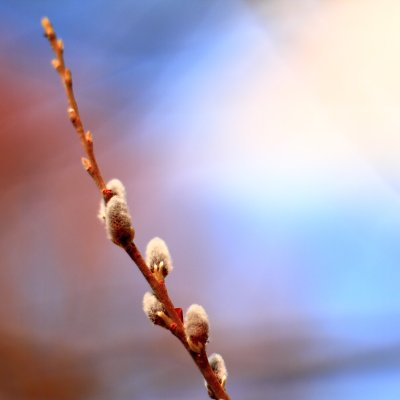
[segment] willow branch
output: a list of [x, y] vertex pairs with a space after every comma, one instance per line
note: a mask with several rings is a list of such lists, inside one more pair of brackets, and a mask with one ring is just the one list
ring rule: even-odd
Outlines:
[[[205, 380], [212, 395], [217, 399], [230, 400], [229, 396], [213, 371], [208, 360], [206, 352], [204, 348], [198, 352], [192, 351], [186, 337], [184, 326], [182, 320], [169, 296], [164, 279], [158, 279], [156, 274], [151, 271], [140, 252], [133, 241], [122, 246], [131, 259], [133, 260], [153, 291], [157, 298], [163, 305], [167, 314], [168, 322], [167, 328], [183, 345], [199, 369]], [[47, 17], [41, 20], [45, 35], [48, 40], [54, 53], [55, 57], [52, 61], [53, 66], [59, 75], [64, 87], [68, 103], [68, 116], [79, 138], [85, 153], [86, 157], [82, 158], [82, 163], [84, 167], [90, 175], [98, 188], [106, 203], [116, 194], [111, 190], [107, 189], [95, 156], [93, 145], [93, 137], [90, 131], [85, 132], [73, 89], [73, 84], [71, 71], [66, 67], [64, 59], [64, 46], [62, 40], [58, 39], [51, 23]]]
[[77, 133], [83, 148], [88, 158], [82, 158], [82, 162], [84, 167], [91, 176], [101, 193], [107, 197], [105, 194], [106, 188], [105, 182], [102, 176], [94, 154], [93, 143], [93, 138], [90, 131], [85, 132], [73, 90], [73, 84], [71, 71], [66, 67], [63, 54], [64, 52], [63, 40], [57, 38], [57, 36], [48, 18], [44, 18], [41, 20], [45, 35], [49, 42], [54, 53], [55, 57], [52, 61], [52, 65], [59, 75], [64, 87], [68, 103], [68, 116]]

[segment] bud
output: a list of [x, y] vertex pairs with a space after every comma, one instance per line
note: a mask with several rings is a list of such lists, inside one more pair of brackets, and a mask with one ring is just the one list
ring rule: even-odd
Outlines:
[[209, 326], [208, 317], [203, 307], [196, 304], [192, 304], [187, 311], [184, 324], [185, 331], [189, 346], [192, 351], [199, 353], [204, 347], [208, 340], [209, 330]]
[[86, 142], [90, 145], [93, 145], [93, 136], [91, 132], [89, 131], [88, 130], [85, 134], [85, 138]]
[[74, 126], [76, 126], [78, 121], [78, 115], [75, 109], [71, 107], [69, 107], [67, 111], [68, 111], [69, 118], [71, 122]]
[[62, 39], [58, 39], [57, 41], [57, 45], [60, 51], [63, 52], [64, 50], [64, 44]]
[[51, 62], [52, 65], [56, 71], [60, 71], [61, 69], [61, 62], [57, 59], [52, 59]]
[[46, 37], [51, 40], [55, 38], [55, 33], [53, 28], [48, 18], [47, 17], [43, 17], [41, 21], [43, 29], [44, 29]]
[[134, 230], [131, 223], [131, 219], [125, 199], [115, 194], [108, 202], [105, 208], [105, 219], [106, 229], [108, 236], [114, 243], [123, 247], [127, 246], [133, 240], [134, 236]]
[[173, 268], [169, 251], [166, 244], [163, 240], [158, 237], [154, 237], [148, 244], [146, 250], [146, 262], [152, 272], [161, 272], [162, 276], [166, 277], [170, 271], [171, 272]]
[[83, 157], [81, 158], [81, 162], [86, 171], [89, 171], [92, 167], [91, 163], [87, 158]]

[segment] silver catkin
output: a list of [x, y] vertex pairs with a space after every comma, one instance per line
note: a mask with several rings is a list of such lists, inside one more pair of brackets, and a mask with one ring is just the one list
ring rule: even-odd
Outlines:
[[224, 385], [226, 381], [228, 375], [224, 360], [220, 354], [214, 353], [210, 355], [208, 359], [211, 367], [213, 371], [217, 377], [220, 383]]
[[168, 275], [173, 269], [171, 258], [168, 248], [165, 242], [160, 237], [155, 237], [149, 242], [146, 248], [146, 262], [152, 272], [157, 271], [157, 270], [161, 271], [164, 277]]
[[123, 184], [119, 179], [115, 178], [112, 178], [106, 185], [107, 189], [108, 189], [112, 190], [115, 194], [125, 199], [126, 201], [126, 190]]
[[134, 230], [132, 226], [131, 219], [127, 205], [126, 200], [118, 195], [114, 195], [108, 202], [105, 208], [105, 224], [108, 237], [115, 243], [123, 247], [129, 244], [134, 239]]
[[209, 332], [209, 323], [207, 314], [202, 306], [197, 304], [193, 304], [188, 309], [185, 317], [184, 326], [186, 335], [189, 345], [193, 351], [198, 352], [204, 347], [208, 340]]
[[[216, 353], [212, 353], [208, 358], [209, 363], [213, 371], [222, 387], [225, 389], [225, 386], [228, 374], [225, 365], [225, 363], [221, 355]], [[217, 399], [212, 389], [207, 382], [208, 381], [204, 381], [204, 383], [208, 391], [208, 394], [211, 399]]]
[[[107, 189], [112, 190], [114, 194], [126, 200], [126, 190], [123, 184], [119, 179], [115, 178], [114, 178], [107, 182], [106, 187]], [[106, 205], [105, 204], [104, 199], [101, 199], [99, 208], [98, 217], [103, 223], [105, 220]]]
[[157, 313], [160, 312], [164, 312], [164, 308], [162, 304], [156, 297], [153, 293], [147, 292], [146, 292], [143, 298], [143, 311], [154, 324], [156, 322], [158, 317]]

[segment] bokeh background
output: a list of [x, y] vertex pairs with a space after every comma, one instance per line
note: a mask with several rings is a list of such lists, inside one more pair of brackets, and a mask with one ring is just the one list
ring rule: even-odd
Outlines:
[[234, 399], [259, 400], [396, 400], [400, 398], [400, 112], [400, 5], [397, 1], [252, 0], [44, 1], [0, 0], [0, 175], [1, 179], [0, 304], [0, 400], [61, 400], [206, 399], [202, 379], [185, 352], [169, 333], [149, 324], [140, 307], [146, 284], [126, 255], [108, 241], [96, 216], [100, 196], [80, 165], [81, 147], [66, 115], [66, 101], [58, 77], [50, 66], [51, 52], [41, 32], [40, 18], [47, 14], [65, 43], [67, 63], [73, 71], [76, 94], [85, 126], [93, 131], [97, 155], [106, 179], [117, 177], [125, 182], [140, 249], [152, 238], [160, 235], [169, 245], [176, 268], [168, 279], [169, 290], [178, 307], [200, 302], [207, 309], [211, 323], [210, 352], [221, 352], [229, 368], [228, 390]]

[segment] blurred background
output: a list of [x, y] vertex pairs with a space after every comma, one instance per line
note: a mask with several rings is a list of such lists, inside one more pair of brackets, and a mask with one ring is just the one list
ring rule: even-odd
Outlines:
[[168, 279], [169, 292], [177, 305], [185, 309], [194, 302], [205, 306], [211, 322], [210, 352], [222, 353], [230, 374], [227, 387], [233, 399], [260, 400], [392, 400], [400, 398], [400, 136], [400, 5], [397, 1], [253, 0], [44, 1], [0, 0], [0, 174], [1, 178], [0, 285], [0, 400], [114, 400], [207, 399], [200, 375], [178, 342], [167, 332], [150, 324], [140, 306], [147, 285], [125, 253], [108, 241], [96, 216], [100, 196], [80, 164], [82, 149], [66, 115], [66, 100], [58, 77], [50, 65], [52, 54], [42, 32], [39, 19], [47, 14], [65, 44], [67, 65], [72, 69], [77, 99], [86, 129], [93, 131], [98, 161], [107, 180], [118, 176], [126, 185], [140, 249], [154, 236], [161, 236], [168, 244], [176, 267]]

